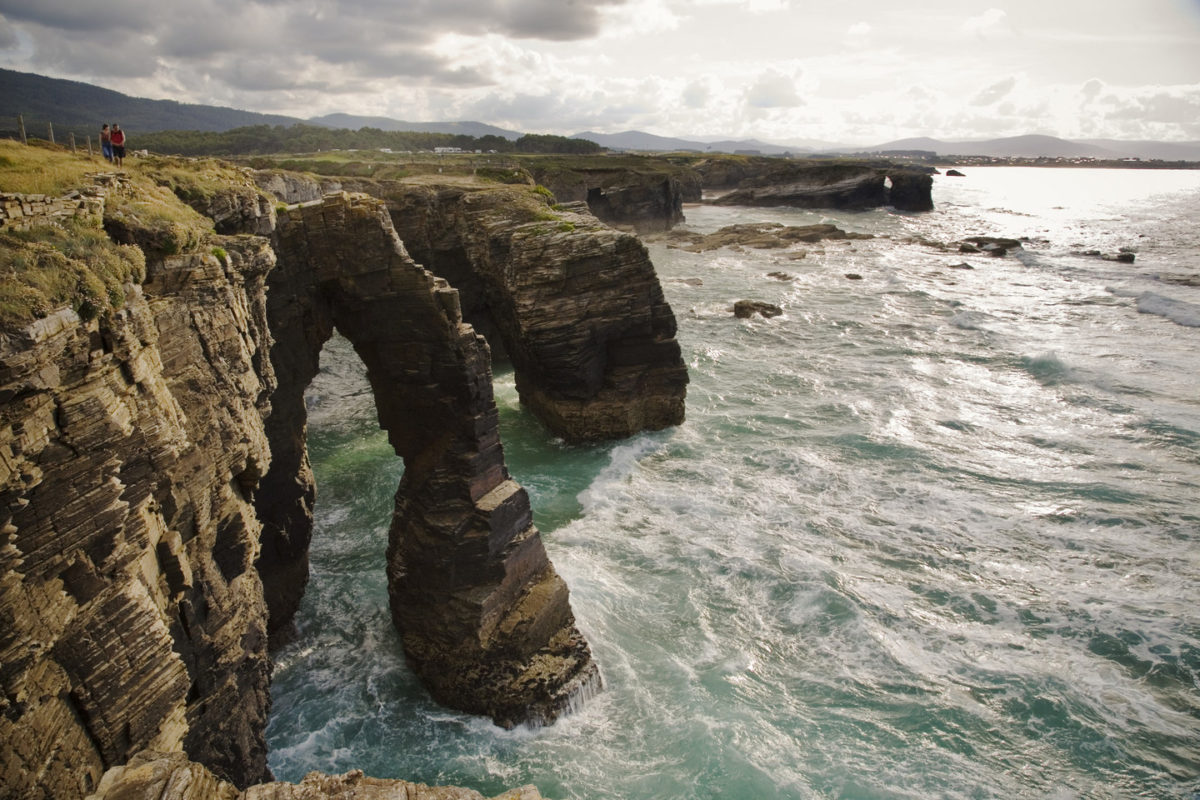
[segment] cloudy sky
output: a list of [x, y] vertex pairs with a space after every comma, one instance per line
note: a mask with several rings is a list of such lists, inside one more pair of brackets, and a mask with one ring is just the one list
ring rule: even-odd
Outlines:
[[868, 145], [913, 135], [962, 140], [1040, 132], [1072, 138], [1200, 140], [1200, 0], [791, 0], [118, 0], [0, 0], [0, 67], [95, 83], [130, 94], [308, 117], [337, 111], [412, 120], [477, 120], [523, 131], [561, 133], [636, 129], [673, 137], [751, 137], [790, 143], [819, 140]]

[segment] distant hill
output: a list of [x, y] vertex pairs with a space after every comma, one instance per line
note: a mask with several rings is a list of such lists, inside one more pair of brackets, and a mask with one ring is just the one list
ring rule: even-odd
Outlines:
[[477, 138], [490, 135], [515, 140], [521, 137], [523, 133], [473, 121], [437, 122], [412, 122], [377, 116], [361, 116], [342, 113], [335, 113], [309, 119], [308, 123], [325, 127], [356, 130], [367, 127], [388, 131], [443, 133], [472, 136]]
[[68, 133], [73, 131], [80, 142], [89, 134], [95, 139], [103, 122], [116, 123], [128, 130], [133, 141], [139, 133], [172, 130], [224, 131], [238, 127], [264, 124], [289, 126], [303, 120], [287, 116], [262, 114], [230, 108], [137, 98], [86, 83], [50, 78], [34, 74], [0, 69], [0, 131], [17, 131], [17, 115], [22, 115], [28, 135], [47, 138], [48, 123], [53, 123], [57, 140], [65, 141]]
[[1161, 159], [1167, 161], [1185, 160], [1190, 161], [1200, 161], [1200, 141], [1182, 142], [1160, 142], [1140, 140], [1128, 141], [1105, 139], [1081, 140], [1087, 144], [1093, 145], [1121, 153], [1124, 157], [1137, 157], [1145, 159]]
[[1090, 158], [1116, 160], [1127, 158], [1200, 161], [1200, 142], [1185, 142], [1181, 143], [1101, 139], [1073, 141], [1045, 135], [1027, 135], [987, 140], [965, 141], [945, 141], [926, 137], [906, 138], [868, 147], [856, 148], [846, 147], [838, 148], [838, 152], [880, 152], [902, 150], [923, 150], [945, 155], [1040, 158]]
[[[103, 122], [117, 122], [128, 130], [136, 147], [139, 134], [166, 131], [195, 131], [217, 133], [248, 126], [309, 124], [329, 128], [376, 128], [384, 131], [459, 134], [475, 137], [496, 136], [515, 141], [522, 133], [477, 122], [410, 122], [385, 117], [332, 114], [308, 120], [223, 107], [138, 98], [89, 84], [0, 69], [0, 135], [10, 135], [17, 130], [17, 114], [23, 116], [28, 135], [46, 138], [48, 123], [53, 123], [56, 137], [64, 142], [71, 131], [81, 143], [84, 136], [96, 136]], [[755, 151], [765, 155], [798, 154], [808, 151], [854, 153], [894, 150], [927, 150], [941, 155], [1091, 158], [1108, 159], [1131, 158], [1200, 161], [1200, 142], [1166, 142], [1095, 139], [1071, 141], [1052, 136], [1030, 135], [979, 141], [946, 141], [924, 137], [902, 139], [868, 147], [840, 146], [817, 140], [802, 140], [790, 145], [753, 140], [721, 140], [665, 137], [633, 130], [615, 134], [584, 132], [570, 138], [588, 139], [612, 150], [722, 152]]]
[[786, 153], [794, 153], [807, 148], [775, 144], [756, 140], [706, 140], [665, 137], [640, 131], [632, 130], [614, 134], [605, 134], [589, 131], [573, 134], [571, 138], [590, 140], [612, 150], [628, 150], [650, 152], [666, 152], [683, 151], [732, 153], [737, 152], [755, 152], [765, 155], [780, 155]]

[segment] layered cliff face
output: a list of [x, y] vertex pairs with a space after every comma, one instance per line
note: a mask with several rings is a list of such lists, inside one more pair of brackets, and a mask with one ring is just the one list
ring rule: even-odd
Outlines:
[[[526, 187], [482, 186], [475, 184], [373, 182], [345, 183], [384, 199], [398, 233], [415, 260], [458, 289], [464, 318], [513, 363], [521, 400], [557, 435], [576, 442], [617, 438], [681, 423], [688, 375], [675, 337], [676, 323], [645, 249], [635, 236], [608, 228], [578, 204], [558, 205]], [[282, 199], [309, 196], [315, 191], [300, 177], [264, 172], [259, 184], [287, 193]]]
[[712, 202], [720, 205], [785, 206], [802, 208], [865, 209], [890, 205], [900, 211], [927, 211], [933, 208], [931, 195], [932, 179], [927, 170], [875, 163], [838, 163], [761, 158], [741, 159], [714, 158], [697, 161], [692, 167], [702, 175], [705, 189], [727, 192]]
[[[350, 339], [367, 367], [382, 425], [405, 466], [393, 517], [387, 567], [393, 615], [411, 664], [441, 702], [508, 724], [549, 721], [600, 683], [586, 642], [575, 627], [565, 586], [546, 557], [525, 492], [507, 473], [497, 430], [487, 343], [463, 319], [457, 290], [410, 259], [390, 220], [405, 208], [427, 224], [413, 228], [430, 254], [462, 253], [463, 278], [527, 373], [547, 382], [594, 381], [578, 398], [585, 429], [615, 435], [681, 418], [685, 375], [673, 337], [674, 323], [640, 243], [582, 214], [553, 210], [537, 195], [531, 207], [485, 191], [388, 200], [338, 194], [276, 214], [240, 173], [217, 169], [198, 177], [177, 164], [145, 168], [135, 180], [112, 176], [70, 202], [38, 204], [9, 193], [0, 220], [0, 256], [14, 259], [10, 273], [67, 276], [65, 287], [0, 284], [0, 685], [0, 784], [27, 797], [82, 797], [94, 789], [103, 771], [146, 749], [179, 752], [239, 788], [268, 778], [263, 733], [269, 702], [268, 634], [285, 629], [304, 589], [314, 487], [307, 464], [303, 396], [325, 340], [335, 327]], [[94, 273], [79, 260], [93, 258], [120, 269]], [[46, 315], [31, 323], [13, 323], [13, 314]], [[211, 217], [207, 222], [176, 200], [177, 196]]]
[[631, 227], [642, 233], [667, 230], [683, 221], [682, 202], [696, 183], [693, 173], [678, 169], [663, 161], [657, 161], [653, 168], [562, 166], [540, 168], [534, 165], [531, 171], [537, 181], [551, 190], [559, 201], [566, 203], [584, 202], [593, 215], [607, 224]]
[[[94, 788], [104, 769], [147, 747], [185, 750], [219, 774], [242, 785], [268, 776], [262, 733], [269, 704], [265, 617], [261, 584], [254, 568], [260, 527], [250, 498], [270, 457], [262, 422], [273, 377], [264, 355], [269, 342], [263, 300], [264, 279], [275, 258], [264, 239], [224, 238], [222, 255], [192, 252], [149, 261], [144, 286], [126, 285], [123, 308], [87, 321], [65, 308], [21, 329], [7, 331], [0, 342], [0, 494], [4, 540], [0, 556], [0, 736], [5, 742], [0, 783], [24, 797], [77, 798]], [[105, 219], [115, 214], [111, 197]]]
[[508, 476], [500, 444], [486, 341], [462, 320], [457, 291], [412, 261], [400, 242], [383, 203], [365, 196], [341, 194], [287, 210], [274, 237], [280, 264], [271, 276], [268, 315], [276, 343], [271, 354], [278, 380], [268, 434], [275, 459], [257, 500], [265, 531], [259, 569], [272, 602], [272, 627], [285, 626], [297, 606], [306, 570], [313, 486], [303, 449], [303, 392], [316, 372], [320, 348], [335, 327], [348, 338], [366, 366], [382, 428], [405, 465], [390, 533], [388, 572], [392, 614], [410, 663], [439, 701], [456, 708], [492, 717], [499, 725], [551, 721], [567, 707], [573, 695], [596, 688], [599, 677], [585, 640], [574, 626], [566, 588], [548, 560], [532, 519], [527, 493]]

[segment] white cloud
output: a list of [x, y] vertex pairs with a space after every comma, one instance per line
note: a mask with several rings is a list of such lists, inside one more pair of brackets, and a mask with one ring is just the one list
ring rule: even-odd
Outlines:
[[978, 106], [991, 105], [1007, 97], [1013, 90], [1017, 83], [1017, 78], [1010, 76], [987, 87], [978, 92], [969, 103]]
[[746, 91], [746, 102], [748, 106], [758, 109], [795, 107], [804, 104], [797, 91], [795, 77], [782, 74], [771, 69], [762, 74], [752, 86]]
[[1007, 13], [1003, 10], [995, 8], [989, 8], [980, 15], [970, 18], [963, 22], [961, 29], [963, 33], [983, 38], [1010, 33], [1012, 29], [1009, 22]]
[[308, 116], [338, 111], [416, 119], [472, 119], [540, 133], [640, 128], [667, 135], [752, 136], [790, 140], [813, 138], [871, 144], [906, 136], [931, 135], [950, 139], [1052, 128], [1061, 135], [1197, 138], [1194, 54], [1200, 51], [1200, 26], [1172, 0], [1153, 0], [1138, 12], [1136, 31], [1115, 5], [1083, 0], [1009, 0], [967, 5], [949, 0], [869, 0], [821, 7], [782, 0], [450, 0], [402, 4], [380, 0], [109, 0], [104, 4], [81, 0], [0, 0], [0, 65], [85, 81], [134, 94]]
[[686, 86], [682, 94], [682, 98], [685, 108], [696, 109], [704, 108], [707, 104], [711, 95], [711, 90], [706, 81], [693, 81]]

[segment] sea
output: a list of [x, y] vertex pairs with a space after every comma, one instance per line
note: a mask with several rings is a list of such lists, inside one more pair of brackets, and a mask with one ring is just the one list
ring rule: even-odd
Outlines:
[[[489, 796], [528, 783], [553, 800], [836, 798], [1200, 798], [1200, 171], [963, 167], [964, 177], [935, 176], [932, 213], [688, 206], [684, 228], [706, 234], [733, 223], [833, 224], [874, 238], [803, 244], [788, 250], [724, 249], [696, 254], [651, 239], [647, 245], [674, 313], [691, 381], [683, 425], [601, 445], [570, 445], [550, 434], [519, 404], [510, 367], [493, 366], [509, 471], [527, 488], [550, 557], [570, 587], [574, 612], [601, 668], [605, 689], [550, 727], [507, 730], [434, 704], [406, 666], [388, 612], [384, 556], [394, 493], [403, 467], [380, 432], [362, 366], [344, 339], [331, 340], [308, 396], [311, 456], [318, 486], [311, 580], [298, 617], [300, 637], [275, 654], [268, 761], [278, 779], [298, 781], [311, 769], [464, 786]], [[1026, 238], [1004, 257], [958, 252], [957, 242], [974, 235]], [[736, 320], [730, 308], [740, 298], [776, 304], [782, 316]], [[1136, 254], [1132, 264], [1109, 260], [1124, 248]]]

